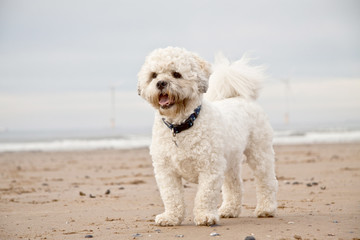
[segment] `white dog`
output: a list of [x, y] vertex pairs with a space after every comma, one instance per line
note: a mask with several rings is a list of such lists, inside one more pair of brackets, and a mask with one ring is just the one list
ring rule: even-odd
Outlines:
[[[150, 148], [156, 179], [165, 208], [165, 212], [156, 216], [156, 224], [163, 226], [180, 225], [184, 218], [185, 212], [182, 178], [190, 182], [198, 183], [198, 191], [195, 198], [194, 215], [194, 220], [197, 225], [212, 225], [218, 223], [219, 216], [227, 218], [240, 216], [242, 197], [242, 180], [240, 176], [241, 164], [245, 154], [249, 165], [254, 172], [256, 185], [257, 203], [255, 214], [259, 217], [273, 217], [277, 208], [276, 195], [278, 185], [274, 167], [274, 153], [272, 145], [273, 132], [264, 113], [254, 101], [257, 97], [259, 88], [259, 80], [263, 77], [261, 68], [248, 66], [245, 58], [231, 64], [225, 57], [218, 57], [211, 75], [211, 65], [197, 55], [184, 49], [172, 47], [154, 50], [147, 58], [138, 75], [138, 93], [157, 110], [154, 122], [152, 143]], [[217, 209], [222, 191], [223, 199], [221, 207]]]

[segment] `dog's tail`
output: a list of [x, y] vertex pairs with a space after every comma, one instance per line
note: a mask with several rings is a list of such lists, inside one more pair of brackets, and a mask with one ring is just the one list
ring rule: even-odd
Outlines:
[[215, 63], [213, 66], [213, 72], [209, 80], [209, 87], [205, 97], [207, 100], [214, 101], [235, 97], [241, 97], [245, 99], [250, 99], [254, 100], [257, 99], [259, 91], [261, 87], [261, 81], [265, 78], [264, 71], [264, 67], [260, 66], [249, 66], [249, 59], [244, 56], [239, 60], [232, 63], [225, 57], [220, 53], [215, 56]]

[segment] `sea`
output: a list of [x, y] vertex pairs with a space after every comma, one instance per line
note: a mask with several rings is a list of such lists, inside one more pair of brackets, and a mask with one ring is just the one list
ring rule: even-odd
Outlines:
[[[4, 130], [0, 131], [0, 152], [44, 151], [79, 151], [88, 150], [111, 149], [129, 149], [149, 147], [151, 143], [151, 133], [143, 134], [123, 134], [119, 131], [110, 129], [104, 130], [84, 130], [80, 131], [76, 130], [48, 131], [16, 131]], [[323, 143], [360, 143], [360, 128], [329, 128], [327, 129], [314, 129], [300, 130], [282, 129], [274, 131], [274, 144], [277, 145], [316, 144]]]

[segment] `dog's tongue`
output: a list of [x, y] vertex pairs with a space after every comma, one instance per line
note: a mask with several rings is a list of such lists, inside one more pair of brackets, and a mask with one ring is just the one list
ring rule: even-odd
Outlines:
[[167, 94], [161, 94], [159, 98], [159, 104], [162, 106], [168, 105], [170, 104], [170, 100]]

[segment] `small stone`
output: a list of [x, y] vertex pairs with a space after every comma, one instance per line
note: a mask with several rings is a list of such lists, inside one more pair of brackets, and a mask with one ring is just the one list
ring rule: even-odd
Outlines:
[[333, 223], [338, 223], [338, 221], [336, 220], [334, 220]]
[[291, 184], [295, 185], [299, 185], [301, 183], [297, 181], [295, 181]]
[[321, 190], [325, 190], [326, 188], [326, 186], [321, 186], [320, 188]]
[[314, 186], [317, 186], [318, 184], [318, 182], [312, 182], [313, 187]]
[[107, 190], [106, 190], [105, 194], [108, 195], [111, 193], [109, 189]]
[[219, 225], [218, 224], [214, 224], [209, 226], [213, 228], [214, 227], [218, 227]]
[[328, 233], [328, 236], [334, 236], [336, 235], [332, 233]]
[[214, 232], [209, 235], [213, 237], [216, 236], [221, 236], [219, 235], [221, 234]]
[[97, 197], [91, 194], [89, 194], [89, 197], [91, 198], [95, 198]]
[[179, 235], [175, 235], [175, 237], [179, 238], [183, 238], [185, 236], [182, 234], [177, 234]]
[[81, 196], [86, 196], [86, 194], [84, 192], [80, 191], [79, 194]]
[[85, 238], [93, 238], [93, 235], [85, 235]]
[[122, 187], [119, 187], [119, 190], [124, 190], [126, 188]]
[[247, 236], [247, 238], [246, 236], [244, 240], [256, 240], [255, 237], [251, 236]]
[[307, 183], [306, 186], [311, 187], [312, 185], [312, 183]]
[[160, 229], [155, 229], [154, 231], [158, 233], [162, 232], [161, 231]]
[[302, 237], [299, 235], [294, 235], [294, 239], [298, 240], [302, 240]]
[[138, 233], [131, 235], [135, 238], [138, 237], [142, 237], [142, 235]]
[[290, 221], [289, 220], [288, 224], [294, 224], [294, 222]]

